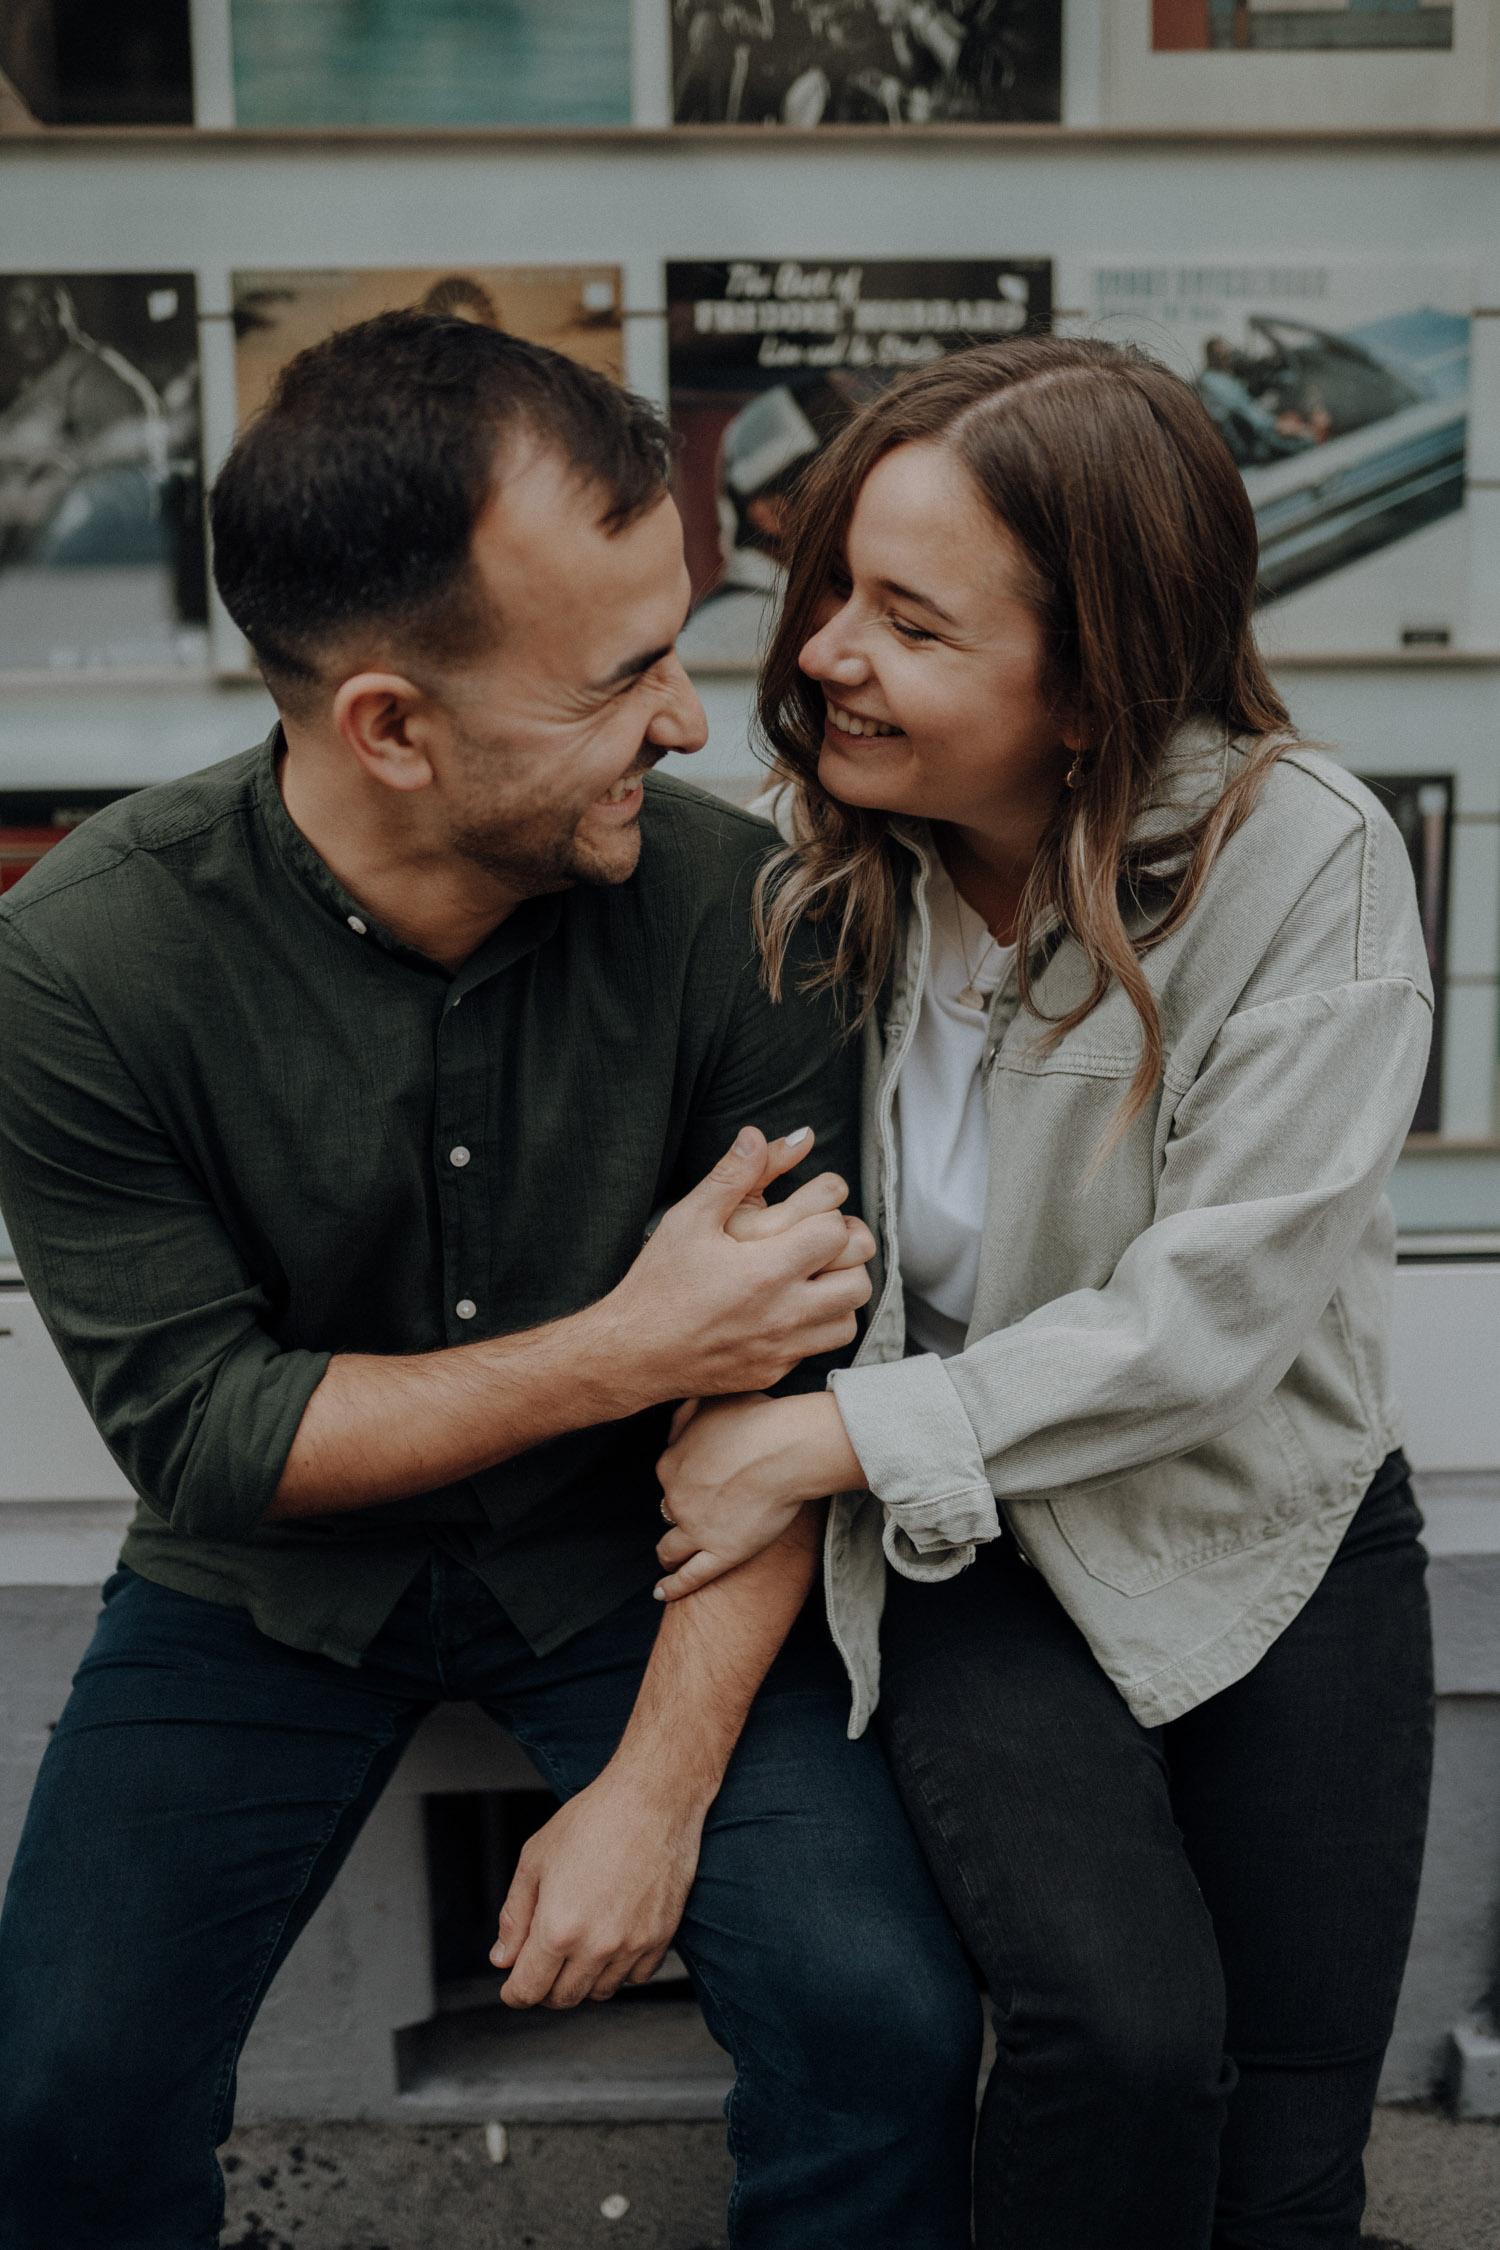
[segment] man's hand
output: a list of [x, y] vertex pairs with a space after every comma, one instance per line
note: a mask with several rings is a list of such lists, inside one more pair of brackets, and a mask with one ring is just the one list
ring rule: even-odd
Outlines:
[[[669, 1209], [623, 1280], [587, 1317], [596, 1326], [603, 1366], [620, 1368], [621, 1414], [665, 1397], [767, 1389], [804, 1359], [844, 1348], [856, 1334], [856, 1314], [871, 1292], [865, 1265], [876, 1247], [867, 1227], [839, 1212], [848, 1188], [833, 1174], [821, 1175], [780, 1206], [757, 1213], [764, 1187], [789, 1161], [748, 1127], [698, 1187]], [[806, 1152], [794, 1143], [791, 1163]]]
[[839, 1212], [847, 1190], [835, 1175], [825, 1174], [776, 1207], [763, 1206], [765, 1186], [811, 1151], [810, 1130], [769, 1146], [760, 1131], [749, 1127], [703, 1181], [668, 1211], [616, 1289], [595, 1304], [538, 1328], [427, 1353], [390, 1356], [337, 1353], [308, 1403], [265, 1521], [367, 1508], [466, 1478], [568, 1431], [614, 1421], [669, 1399], [767, 1388], [805, 1357], [843, 1348], [855, 1335], [855, 1314], [871, 1293], [864, 1265], [875, 1249], [867, 1228]]
[[703, 1825], [759, 1684], [804, 1601], [818, 1567], [823, 1512], [808, 1507], [776, 1545], [693, 1600], [675, 1604], [663, 1617], [635, 1706], [618, 1749], [599, 1777], [565, 1805], [525, 1847], [502, 1912], [492, 1962], [512, 1968], [502, 1996], [510, 2007], [571, 2007], [584, 1998], [607, 1999], [623, 1983], [649, 1979], [673, 1939], [694, 1877]]
[[573, 2007], [584, 1999], [607, 2000], [625, 1983], [642, 1984], [655, 1972], [673, 1939], [695, 1874], [706, 1803], [691, 1791], [656, 1788], [612, 1764], [589, 1786], [572, 1799], [526, 1844], [500, 1915], [498, 1941], [490, 1956], [496, 1966], [511, 1968], [501, 1996], [509, 2007]]

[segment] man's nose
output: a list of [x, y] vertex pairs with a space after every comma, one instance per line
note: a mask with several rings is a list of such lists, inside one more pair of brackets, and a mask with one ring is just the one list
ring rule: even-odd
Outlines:
[[647, 737], [654, 745], [682, 754], [694, 754], [706, 745], [709, 732], [706, 711], [681, 662], [675, 654], [667, 660], [668, 694], [647, 730]]

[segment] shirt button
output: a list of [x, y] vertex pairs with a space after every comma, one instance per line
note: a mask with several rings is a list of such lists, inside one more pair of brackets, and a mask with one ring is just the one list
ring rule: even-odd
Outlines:
[[367, 934], [367, 925], [364, 920], [357, 915], [351, 913], [347, 918], [347, 926], [356, 934], [362, 936]]
[[471, 1153], [469, 1149], [461, 1144], [451, 1149], [449, 1153], [450, 1164], [457, 1168], [464, 1168], [471, 1160]]
[[465, 1297], [460, 1299], [455, 1306], [455, 1312], [458, 1318], [466, 1321], [475, 1317], [477, 1310], [477, 1306], [474, 1300]]

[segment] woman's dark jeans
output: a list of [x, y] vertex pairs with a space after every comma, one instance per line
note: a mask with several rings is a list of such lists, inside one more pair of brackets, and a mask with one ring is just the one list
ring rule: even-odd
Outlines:
[[1362, 2154], [1410, 1938], [1422, 1854], [1432, 1745], [1432, 1675], [1421, 1524], [1399, 1453], [1375, 1477], [1319, 1589], [1248, 1676], [1165, 1728], [1138, 1725], [1041, 1577], [1004, 1537], [959, 1577], [935, 1586], [890, 1579], [880, 1728], [902, 1792], [949, 1908], [992, 1993], [999, 2051], [981, 2109], [976, 2166], [977, 2250], [1355, 2250], [1364, 2200]]

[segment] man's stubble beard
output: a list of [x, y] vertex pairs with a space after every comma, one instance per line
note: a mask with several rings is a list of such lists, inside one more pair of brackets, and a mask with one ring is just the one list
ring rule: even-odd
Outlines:
[[[639, 818], [614, 832], [615, 849], [607, 855], [592, 848], [578, 833], [595, 800], [569, 806], [521, 801], [501, 814], [475, 800], [456, 820], [450, 834], [451, 849], [513, 890], [532, 897], [581, 885], [606, 888], [629, 879], [639, 860], [641, 841]], [[464, 743], [471, 775], [492, 767], [494, 749], [471, 738]], [[644, 773], [659, 761], [644, 745], [633, 771]]]

